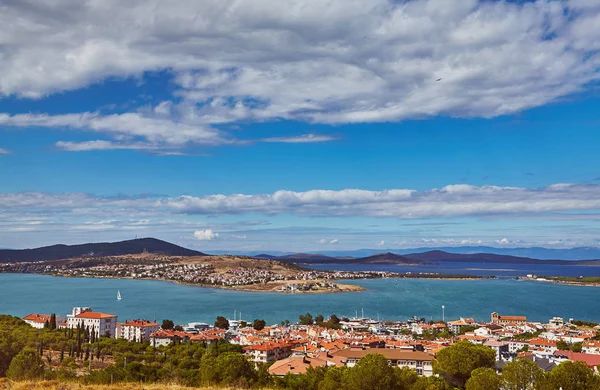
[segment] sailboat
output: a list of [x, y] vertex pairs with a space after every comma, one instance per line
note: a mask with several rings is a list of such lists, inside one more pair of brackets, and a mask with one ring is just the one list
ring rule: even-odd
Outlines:
[[122, 296], [121, 295], [120, 290], [118, 290], [117, 295], [117, 300], [120, 300], [118, 301], [122, 300]]

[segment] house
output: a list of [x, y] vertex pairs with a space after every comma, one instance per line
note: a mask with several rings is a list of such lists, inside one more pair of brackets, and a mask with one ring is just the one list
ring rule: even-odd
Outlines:
[[473, 326], [475, 325], [475, 321], [471, 318], [460, 318], [459, 320], [453, 321], [448, 322], [448, 328], [451, 333], [457, 334], [461, 333], [461, 330], [465, 327], [469, 326]]
[[150, 340], [150, 344], [155, 347], [166, 346], [174, 342], [186, 342], [190, 340], [191, 335], [185, 332], [169, 330], [164, 330], [160, 329], [150, 334], [149, 338]]
[[95, 334], [96, 337], [106, 336], [112, 338], [116, 336], [117, 315], [95, 312], [88, 307], [83, 308], [81, 307], [74, 307], [71, 314], [67, 315], [67, 327], [73, 329], [81, 326], [88, 329]]
[[406, 351], [398, 349], [378, 348], [368, 349], [349, 348], [332, 353], [332, 357], [341, 357], [345, 359], [343, 361], [346, 367], [354, 367], [358, 361], [369, 354], [379, 354], [384, 356], [392, 366], [403, 367], [408, 367], [415, 370], [418, 375], [427, 376], [433, 375], [433, 356], [424, 352], [416, 351]]
[[494, 324], [524, 324], [528, 321], [527, 320], [526, 316], [500, 316], [498, 313], [494, 312], [492, 313], [491, 314], [491, 323]]
[[580, 353], [569, 351], [564, 351], [558, 350], [554, 352], [554, 357], [562, 361], [569, 360], [574, 362], [581, 361], [585, 363], [589, 368], [598, 372], [598, 366], [600, 366], [600, 355]]
[[51, 315], [49, 314], [36, 314], [32, 313], [22, 318], [24, 322], [35, 328], [41, 329], [45, 327], [46, 322], [50, 323], [50, 319]]
[[267, 342], [248, 346], [244, 348], [246, 355], [250, 356], [254, 362], [264, 363], [281, 360], [290, 356], [291, 355], [294, 344], [289, 343], [282, 340], [282, 342]]
[[506, 356], [509, 352], [509, 343], [495, 340], [488, 340], [483, 344], [484, 346], [492, 348], [496, 353], [496, 361], [501, 360], [503, 356]]
[[137, 320], [126, 321], [123, 323], [117, 324], [117, 334], [116, 338], [121, 338], [125, 339], [129, 341], [134, 341], [141, 342], [149, 339], [151, 334], [156, 331], [157, 331], [161, 328], [157, 323], [145, 320], [135, 319]]
[[529, 341], [529, 346], [530, 346], [529, 350], [535, 349], [537, 351], [543, 352], [551, 354], [555, 352], [557, 350], [556, 341], [552, 340], [548, 340], [543, 338], [537, 338]]
[[525, 346], [529, 347], [529, 342], [525, 340], [517, 340], [513, 339], [508, 342], [509, 346], [509, 353], [514, 354], [518, 353], [518, 352], [522, 351]]
[[587, 340], [582, 343], [582, 352], [588, 354], [600, 355], [600, 341], [594, 340]]

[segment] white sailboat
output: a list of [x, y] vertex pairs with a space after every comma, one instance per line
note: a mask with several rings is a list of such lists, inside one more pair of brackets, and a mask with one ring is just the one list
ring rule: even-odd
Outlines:
[[117, 300], [120, 300], [118, 301], [122, 300], [122, 296], [121, 295], [120, 290], [118, 290], [117, 295]]

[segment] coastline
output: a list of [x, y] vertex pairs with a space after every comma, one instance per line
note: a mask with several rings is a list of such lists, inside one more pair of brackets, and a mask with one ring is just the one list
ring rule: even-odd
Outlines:
[[[301, 291], [285, 291], [277, 290], [276, 287], [280, 287], [283, 284], [292, 284], [295, 280], [291, 281], [271, 282], [264, 284], [254, 284], [234, 286], [229, 286], [187, 282], [169, 279], [157, 278], [139, 278], [129, 277], [107, 276], [86, 276], [84, 275], [72, 276], [48, 273], [17, 273], [3, 272], [6, 274], [20, 274], [41, 275], [62, 278], [85, 279], [107, 279], [130, 280], [140, 280], [153, 281], [168, 282], [181, 285], [196, 287], [247, 292], [280, 293], [278, 294], [328, 294], [335, 293], [358, 292], [367, 291], [367, 289], [361, 286], [350, 284], [335, 283], [339, 289], [325, 289]], [[314, 280], [313, 282], [318, 282], [323, 280]], [[354, 279], [357, 280], [364, 280], [362, 279]]]
[[[334, 279], [326, 280], [334, 284], [339, 288], [331, 289], [322, 288], [314, 290], [281, 290], [280, 287], [287, 284], [298, 284], [304, 282], [318, 283], [325, 280], [319, 279], [308, 281], [289, 280], [287, 281], [275, 281], [264, 284], [254, 284], [231, 286], [196, 283], [160, 278], [144, 278], [125, 276], [100, 276], [102, 275], [90, 276], [81, 275], [73, 276], [50, 273], [27, 273], [30, 274], [66, 278], [99, 279], [142, 280], [168, 282], [188, 286], [255, 293], [300, 294], [328, 294], [351, 293], [368, 291], [368, 289], [362, 286], [354, 284], [337, 283], [337, 280], [354, 281], [378, 279], [404, 279], [427, 280], [462, 281], [491, 280], [496, 277], [465, 276], [455, 277], [440, 274], [439, 277], [431, 275], [427, 276], [408, 276], [404, 274], [400, 274], [392, 277], [378, 278]], [[23, 274], [21, 273], [3, 272], [7, 274]]]

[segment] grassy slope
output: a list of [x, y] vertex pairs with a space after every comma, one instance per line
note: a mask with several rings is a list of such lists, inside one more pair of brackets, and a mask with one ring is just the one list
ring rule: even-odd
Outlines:
[[[188, 390], [193, 388], [176, 385], [154, 384], [120, 383], [113, 385], [85, 385], [77, 383], [69, 383], [54, 381], [24, 382], [14, 382], [10, 381], [5, 378], [0, 378], [0, 389], [21, 390], [164, 390]], [[205, 387], [194, 389], [209, 390], [228, 390], [231, 388]]]

